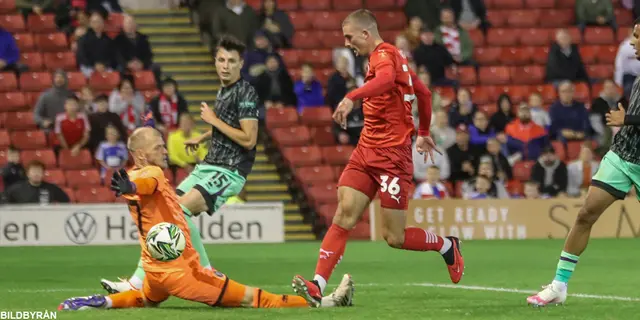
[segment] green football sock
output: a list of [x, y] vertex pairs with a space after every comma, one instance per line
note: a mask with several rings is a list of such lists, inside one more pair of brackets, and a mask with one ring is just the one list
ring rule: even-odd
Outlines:
[[189, 229], [191, 240], [192, 245], [199, 255], [201, 267], [202, 266], [206, 268], [212, 268], [207, 254], [203, 244], [201, 238], [199, 230], [195, 224], [192, 220], [190, 216], [187, 215], [186, 218]]
[[140, 259], [137, 267], [132, 276], [129, 280], [129, 283], [138, 289], [142, 288], [142, 284], [145, 277], [145, 272], [143, 268], [142, 259]]
[[574, 270], [578, 262], [579, 256], [575, 255], [562, 251], [561, 256], [558, 263], [556, 273], [554, 280], [560, 282], [567, 283], [571, 277]]

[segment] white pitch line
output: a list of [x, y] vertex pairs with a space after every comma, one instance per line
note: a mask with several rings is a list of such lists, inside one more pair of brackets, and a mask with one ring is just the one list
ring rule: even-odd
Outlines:
[[[537, 291], [510, 288], [493, 287], [464, 285], [447, 284], [429, 283], [416, 283], [394, 284], [368, 283], [356, 283], [356, 287], [395, 287], [399, 286], [412, 287], [425, 287], [474, 291], [500, 292], [524, 294], [533, 294]], [[69, 292], [83, 292], [89, 294], [93, 292], [98, 293], [102, 291], [97, 288], [61, 288], [39, 289], [23, 289], [18, 288], [1, 290], [0, 292], [15, 293], [46, 293]], [[576, 293], [568, 295], [571, 297], [590, 299], [602, 300], [623, 301], [640, 302], [640, 297], [633, 297]], [[264, 285], [257, 287], [268, 288], [290, 288], [289, 286], [275, 285]]]

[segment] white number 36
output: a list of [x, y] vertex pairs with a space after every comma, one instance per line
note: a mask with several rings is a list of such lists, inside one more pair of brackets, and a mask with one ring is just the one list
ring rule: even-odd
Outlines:
[[399, 178], [397, 177], [392, 178], [390, 182], [388, 182], [390, 177], [386, 175], [382, 175], [381, 177], [380, 175], [381, 183], [381, 192], [387, 192], [392, 195], [396, 195], [399, 194], [400, 190], [400, 185], [398, 184]]

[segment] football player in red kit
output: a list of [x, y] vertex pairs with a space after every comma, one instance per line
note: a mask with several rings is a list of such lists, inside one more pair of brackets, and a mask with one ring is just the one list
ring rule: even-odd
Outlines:
[[334, 120], [344, 126], [348, 114], [353, 110], [354, 100], [362, 99], [365, 123], [360, 140], [340, 178], [338, 185], [338, 207], [330, 227], [322, 243], [314, 277], [311, 282], [298, 275], [294, 277], [292, 285], [295, 291], [312, 303], [319, 304], [332, 271], [342, 258], [350, 230], [354, 227], [378, 192], [383, 210], [382, 216], [383, 236], [390, 247], [414, 251], [438, 251], [446, 262], [452, 282], [458, 283], [462, 277], [464, 262], [459, 247], [459, 239], [454, 237], [442, 237], [423, 229], [405, 226], [410, 188], [413, 182], [412, 141], [414, 130], [411, 110], [413, 100], [418, 99], [420, 125], [416, 142], [417, 151], [425, 154], [425, 162], [437, 149], [429, 134], [431, 118], [431, 92], [408, 67], [408, 62], [396, 47], [383, 41], [379, 34], [376, 19], [370, 11], [362, 9], [349, 14], [342, 25], [346, 45], [360, 55], [369, 55], [369, 66], [363, 86], [351, 92], [340, 102], [334, 113]]

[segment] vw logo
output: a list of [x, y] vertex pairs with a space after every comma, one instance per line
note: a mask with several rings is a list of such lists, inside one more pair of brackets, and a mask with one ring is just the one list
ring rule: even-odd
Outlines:
[[75, 212], [66, 219], [65, 226], [65, 232], [68, 238], [73, 242], [77, 244], [86, 244], [92, 241], [96, 235], [97, 231], [97, 222], [89, 213], [85, 212]]

